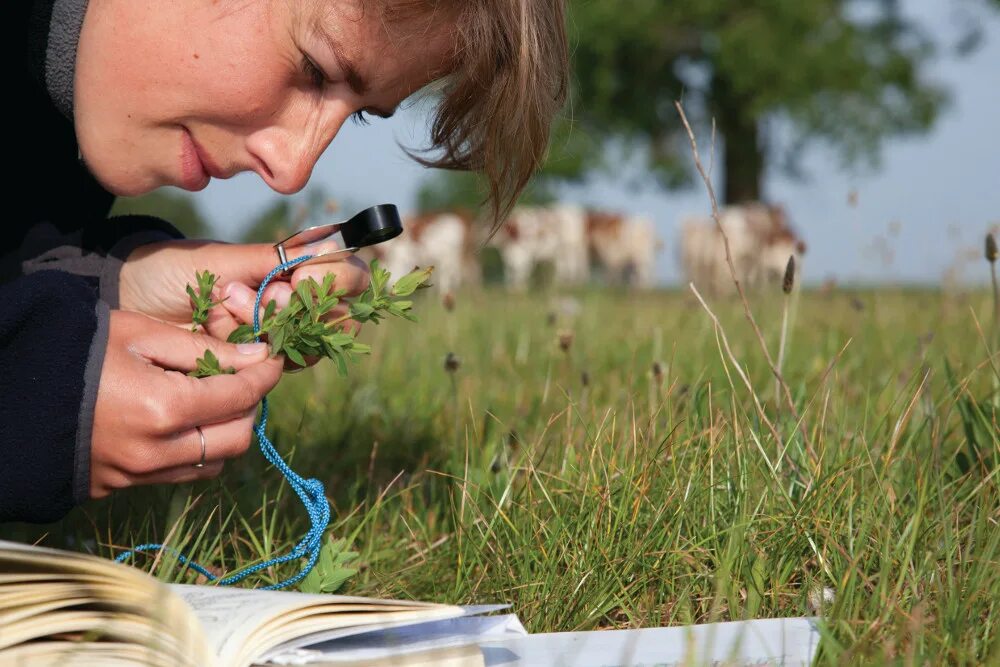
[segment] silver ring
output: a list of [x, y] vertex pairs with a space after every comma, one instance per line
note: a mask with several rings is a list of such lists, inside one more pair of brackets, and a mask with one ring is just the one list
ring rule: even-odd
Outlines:
[[200, 426], [195, 426], [200, 438], [201, 450], [201, 458], [199, 463], [193, 464], [193, 468], [202, 468], [205, 466], [206, 456], [206, 442], [205, 437]]

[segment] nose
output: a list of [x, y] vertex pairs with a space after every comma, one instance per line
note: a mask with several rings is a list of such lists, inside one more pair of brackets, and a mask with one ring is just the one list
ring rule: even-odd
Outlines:
[[340, 114], [324, 123], [316, 123], [315, 119], [287, 118], [283, 122], [258, 130], [249, 136], [246, 141], [247, 149], [257, 162], [256, 171], [270, 188], [281, 194], [288, 195], [301, 191], [308, 182], [316, 162], [336, 135], [347, 116]]

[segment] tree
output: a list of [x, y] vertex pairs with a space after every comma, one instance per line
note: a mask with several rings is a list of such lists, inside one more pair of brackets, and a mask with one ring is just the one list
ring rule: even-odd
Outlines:
[[[618, 140], [641, 153], [663, 186], [674, 187], [690, 181], [690, 149], [673, 103], [680, 99], [699, 133], [706, 135], [714, 118], [720, 140], [716, 151], [722, 164], [724, 200], [730, 202], [761, 199], [764, 167], [775, 161], [793, 165], [807, 140], [827, 140], [849, 164], [863, 158], [876, 163], [882, 140], [891, 135], [928, 131], [946, 100], [945, 91], [922, 77], [923, 67], [935, 53], [935, 45], [922, 29], [903, 16], [897, 0], [631, 0], [575, 0], [571, 12], [576, 100], [573, 120], [581, 130], [602, 141]], [[795, 136], [783, 146], [769, 130], [776, 119], [788, 122]]]
[[138, 197], [118, 197], [111, 210], [111, 215], [141, 214], [159, 217], [171, 223], [188, 238], [207, 238], [212, 236], [211, 226], [201, 214], [192, 197], [181, 192], [164, 189], [159, 189]]

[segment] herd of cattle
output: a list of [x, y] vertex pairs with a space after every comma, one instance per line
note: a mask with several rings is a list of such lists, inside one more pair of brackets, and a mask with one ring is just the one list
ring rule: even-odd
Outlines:
[[[435, 283], [442, 292], [451, 292], [462, 286], [478, 284], [483, 280], [482, 260], [485, 248], [493, 248], [502, 265], [503, 281], [514, 290], [526, 289], [541, 268], [554, 284], [566, 286], [582, 285], [600, 277], [604, 282], [642, 288], [653, 285], [656, 257], [663, 245], [656, 235], [652, 220], [643, 216], [629, 216], [587, 209], [581, 206], [558, 204], [544, 207], [518, 207], [495, 231], [467, 211], [446, 211], [413, 216], [404, 221], [404, 235], [370, 249], [394, 275], [403, 275], [415, 266], [435, 265]], [[728, 238], [732, 262], [743, 285], [752, 288], [780, 282], [790, 255], [799, 262], [806, 246], [792, 230], [782, 207], [755, 203], [723, 208], [719, 220]], [[712, 217], [689, 218], [681, 222], [678, 250], [685, 277], [706, 292], [721, 293], [733, 288], [722, 235]]]

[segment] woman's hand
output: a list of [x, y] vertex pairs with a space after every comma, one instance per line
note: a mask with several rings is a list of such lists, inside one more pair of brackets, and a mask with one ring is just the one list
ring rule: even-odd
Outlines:
[[[183, 240], [151, 244], [139, 247], [128, 258], [121, 271], [119, 282], [120, 308], [135, 311], [174, 325], [190, 327], [192, 306], [185, 290], [186, 284], [196, 285], [195, 272], [208, 270], [218, 276], [214, 300], [223, 300], [222, 306], [211, 309], [205, 330], [214, 337], [224, 340], [239, 324], [252, 322], [253, 306], [257, 289], [265, 277], [278, 263], [277, 253], [271, 244], [229, 244], [213, 242]], [[266, 288], [261, 308], [274, 298], [279, 308], [286, 306], [297, 283], [309, 277], [321, 282], [326, 274], [333, 274], [335, 287], [347, 290], [350, 297], [359, 294], [369, 285], [369, 270], [365, 263], [353, 255], [345, 255], [331, 261], [297, 267], [289, 277], [279, 275]], [[338, 249], [335, 242], [324, 243], [290, 249], [289, 258]], [[340, 318], [348, 312], [345, 303], [328, 314], [329, 319]], [[358, 326], [352, 319], [344, 322], [348, 329]]]
[[[95, 409], [91, 443], [91, 497], [104, 497], [114, 490], [137, 485], [182, 482], [213, 477], [221, 472], [224, 460], [242, 455], [249, 446], [258, 402], [281, 378], [282, 360], [268, 358], [266, 344], [235, 345], [160, 322], [137, 313], [111, 311], [108, 342]], [[186, 375], [208, 348], [217, 356], [223, 368], [234, 367], [236, 373], [197, 379]], [[202, 459], [201, 439], [196, 427], [200, 427], [206, 443], [204, 468], [193, 467]]]

